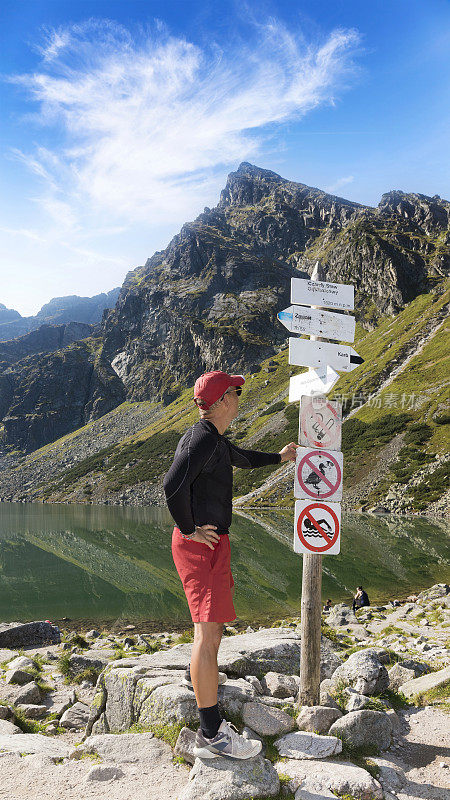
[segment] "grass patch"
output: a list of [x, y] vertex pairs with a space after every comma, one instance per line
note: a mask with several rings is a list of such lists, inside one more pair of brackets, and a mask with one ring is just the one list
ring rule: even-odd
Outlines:
[[82, 760], [89, 761], [95, 763], [101, 763], [104, 761], [98, 753], [94, 751], [95, 752], [83, 752], [77, 760]]
[[386, 689], [379, 697], [380, 700], [384, 701], [396, 711], [402, 709], [406, 709], [410, 704], [407, 699], [404, 695], [394, 690], [390, 689]]
[[23, 733], [39, 733], [47, 735], [51, 735], [46, 730], [45, 723], [37, 720], [26, 718], [22, 710], [15, 707], [13, 707], [13, 722], [21, 729]]
[[382, 702], [379, 698], [370, 697], [365, 704], [363, 710], [372, 710], [382, 712], [386, 712], [386, 704]]
[[329, 692], [331, 696], [335, 701], [341, 710], [345, 712], [348, 700], [348, 696], [345, 692], [346, 685], [342, 682], [337, 684], [337, 686]]
[[406, 636], [405, 631], [400, 628], [393, 625], [388, 625], [378, 634], [378, 638], [383, 638], [388, 635], [392, 635], [395, 634], [403, 636]]
[[442, 685], [416, 695], [412, 699], [415, 706], [424, 706], [432, 703], [450, 701], [450, 679], [443, 683]]
[[267, 407], [263, 410], [261, 412], [261, 416], [272, 415], [270, 414], [276, 413], [284, 409], [286, 405], [284, 401], [279, 401]]
[[71, 646], [78, 647], [85, 649], [89, 649], [90, 646], [86, 639], [77, 633], [76, 633], [67, 640]]
[[[339, 757], [351, 759], [350, 760], [354, 763], [366, 769], [375, 777], [377, 777], [366, 765], [368, 756], [377, 756], [379, 753], [379, 749], [374, 745], [355, 746], [345, 739], [343, 734], [339, 732], [335, 732], [334, 735], [342, 741], [342, 752]], [[378, 766], [374, 765], [373, 766], [378, 770]]]
[[70, 663], [71, 651], [64, 651], [58, 659], [57, 666], [58, 670], [65, 676], [69, 676], [71, 673]]
[[175, 644], [189, 643], [193, 642], [194, 638], [194, 631], [189, 629], [189, 630], [184, 631], [178, 636], [176, 641]]
[[[276, 796], [271, 796], [271, 800], [295, 800], [295, 794], [288, 789], [288, 784], [291, 779], [288, 775], [279, 774], [280, 786], [280, 790]], [[267, 800], [267, 795], [263, 796], [265, 797], [259, 796], [260, 797], [245, 798], [245, 800]]]
[[276, 735], [272, 736], [268, 736], [260, 737], [263, 739], [266, 749], [265, 756], [272, 764], [282, 760], [278, 751], [275, 747], [274, 744], [275, 741], [280, 738], [280, 735]]
[[71, 681], [76, 684], [80, 684], [84, 681], [88, 681], [94, 685], [96, 684], [100, 673], [99, 671], [92, 667], [90, 667], [74, 676]]

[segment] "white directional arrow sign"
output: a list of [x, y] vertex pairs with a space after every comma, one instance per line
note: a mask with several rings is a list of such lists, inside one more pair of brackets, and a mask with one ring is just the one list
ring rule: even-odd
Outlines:
[[333, 387], [340, 377], [330, 366], [313, 369], [309, 369], [308, 372], [290, 378], [289, 393], [289, 402], [294, 402], [300, 400], [303, 395], [312, 396], [316, 394], [322, 394], [326, 395]]
[[298, 338], [289, 338], [289, 364], [300, 366], [309, 366], [313, 367], [329, 365], [339, 371], [349, 372], [365, 361], [361, 358], [351, 346], [334, 344], [320, 341], [310, 341]]
[[326, 338], [353, 342], [355, 333], [355, 321], [354, 317], [301, 306], [291, 306], [278, 313], [278, 320], [290, 331], [294, 333], [320, 336]]
[[295, 304], [306, 305], [320, 306], [345, 310], [353, 310], [354, 306], [354, 286], [350, 285], [329, 283], [324, 281], [316, 281], [305, 279], [291, 278], [291, 303]]

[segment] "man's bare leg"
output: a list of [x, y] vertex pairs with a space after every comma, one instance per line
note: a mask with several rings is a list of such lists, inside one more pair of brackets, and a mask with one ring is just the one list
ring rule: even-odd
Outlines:
[[222, 623], [208, 622], [194, 623], [194, 638], [190, 666], [190, 673], [198, 707], [203, 708], [211, 707], [217, 703], [218, 675], [217, 655], [223, 629]]

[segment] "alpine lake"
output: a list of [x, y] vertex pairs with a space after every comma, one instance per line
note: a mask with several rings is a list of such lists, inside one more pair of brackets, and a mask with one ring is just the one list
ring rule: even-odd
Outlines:
[[[0, 503], [0, 622], [47, 619], [67, 628], [87, 629], [93, 627], [119, 630], [132, 623], [142, 633], [160, 630], [182, 630], [190, 627], [190, 617], [182, 588], [171, 557], [171, 534], [174, 523], [164, 508], [19, 503]], [[442, 520], [419, 517], [359, 514], [348, 514], [343, 516], [340, 554], [323, 556], [322, 598], [350, 604], [356, 585], [363, 584], [373, 604], [402, 598], [450, 578], [449, 524]], [[302, 556], [293, 552], [293, 510], [268, 510], [234, 515], [231, 531], [232, 569], [236, 585], [235, 605], [239, 621], [259, 624], [300, 615]]]

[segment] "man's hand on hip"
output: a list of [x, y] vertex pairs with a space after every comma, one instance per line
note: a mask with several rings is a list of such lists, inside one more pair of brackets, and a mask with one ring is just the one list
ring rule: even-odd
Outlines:
[[299, 445], [293, 442], [291, 442], [283, 448], [280, 452], [281, 462], [290, 461], [296, 461], [296, 451]]
[[213, 525], [207, 524], [202, 526], [196, 526], [195, 532], [190, 538], [191, 541], [196, 541], [207, 545], [210, 549], [214, 549], [214, 545], [219, 541], [220, 536], [216, 533], [217, 527]]

